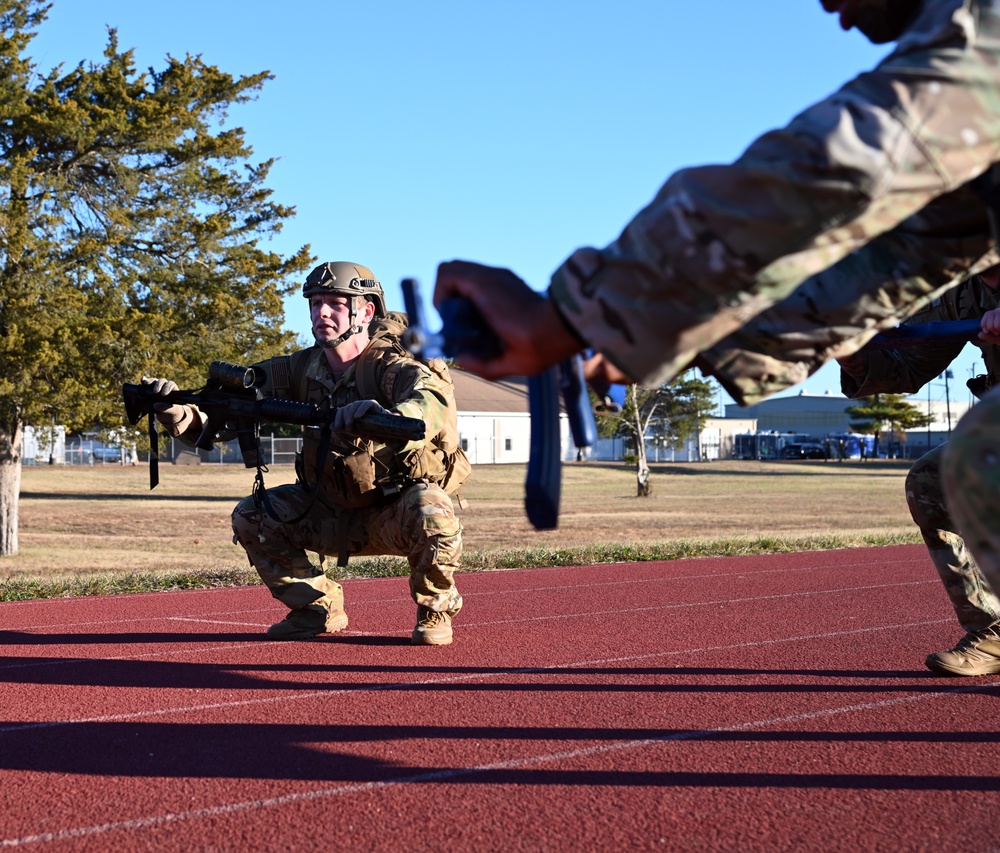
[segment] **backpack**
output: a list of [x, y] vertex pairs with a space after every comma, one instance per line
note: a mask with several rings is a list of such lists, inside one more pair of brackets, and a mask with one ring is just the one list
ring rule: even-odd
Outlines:
[[[455, 495], [472, 474], [472, 465], [461, 445], [457, 424], [457, 410], [454, 392], [454, 385], [446, 360], [434, 357], [425, 364], [444, 384], [448, 411], [446, 419], [440, 431], [431, 438], [431, 444], [440, 453], [444, 467], [443, 474], [421, 469], [420, 460], [414, 460], [413, 477], [424, 476], [437, 482], [447, 494]], [[412, 357], [402, 345], [401, 336], [409, 324], [407, 316], [404, 312], [389, 312], [384, 316], [373, 320], [368, 327], [370, 342], [359, 358], [355, 371], [355, 379], [362, 399], [374, 399], [387, 408], [393, 401], [385, 399], [378, 379], [379, 363], [382, 359], [399, 355]], [[462, 496], [457, 496], [459, 506], [464, 508], [466, 504]]]

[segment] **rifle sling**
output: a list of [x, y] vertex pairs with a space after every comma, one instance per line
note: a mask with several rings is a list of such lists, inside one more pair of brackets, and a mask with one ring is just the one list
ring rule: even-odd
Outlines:
[[154, 410], [151, 406], [148, 416], [148, 426], [150, 445], [149, 466], [150, 490], [154, 489], [158, 484], [159, 480], [158, 469], [158, 461], [159, 457], [158, 444], [158, 434]]
[[311, 510], [319, 493], [322, 474], [329, 448], [332, 427], [329, 423], [323, 430], [318, 449], [315, 477], [315, 482], [308, 487], [309, 499], [307, 504], [301, 513], [292, 519], [283, 519], [278, 516], [271, 503], [264, 485], [262, 467], [258, 464], [253, 495], [255, 503], [260, 509], [261, 505], [269, 516], [280, 524], [294, 524], [302, 520]]

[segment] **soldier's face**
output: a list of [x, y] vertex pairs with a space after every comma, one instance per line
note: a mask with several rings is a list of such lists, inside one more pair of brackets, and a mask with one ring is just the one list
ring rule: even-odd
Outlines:
[[317, 294], [310, 297], [310, 310], [313, 333], [318, 343], [328, 340], [333, 340], [349, 329], [350, 321], [350, 299], [342, 296]]
[[841, 29], [848, 30], [855, 27], [874, 43], [879, 44], [895, 41], [899, 37], [923, 0], [820, 0], [825, 11], [839, 14]]

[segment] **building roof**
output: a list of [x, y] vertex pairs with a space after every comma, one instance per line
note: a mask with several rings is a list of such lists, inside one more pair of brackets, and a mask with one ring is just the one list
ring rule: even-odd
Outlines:
[[735, 404], [726, 405], [725, 409], [727, 417], [761, 417], [765, 415], [782, 413], [820, 412], [841, 414], [849, 406], [856, 405], [857, 401], [848, 398], [841, 394], [827, 394], [817, 395], [800, 393], [781, 397], [772, 397], [751, 406], [741, 407]]
[[527, 380], [523, 377], [514, 377], [499, 381], [490, 381], [468, 371], [452, 366], [450, 370], [454, 383], [457, 408], [460, 413], [485, 412], [500, 412], [527, 413], [529, 409], [528, 403]]

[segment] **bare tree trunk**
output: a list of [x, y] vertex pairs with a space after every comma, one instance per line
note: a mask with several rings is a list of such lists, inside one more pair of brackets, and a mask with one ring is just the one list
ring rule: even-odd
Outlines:
[[645, 444], [645, 427], [638, 406], [637, 386], [633, 385], [628, 388], [632, 396], [634, 419], [634, 431], [636, 438], [637, 462], [637, 497], [651, 496], [652, 488], [650, 481], [650, 472], [647, 460]]
[[637, 497], [646, 497], [652, 495], [652, 485], [650, 481], [650, 470], [646, 462], [645, 454], [641, 452], [637, 465]]
[[18, 553], [18, 509], [21, 474], [21, 461], [23, 429], [19, 419], [15, 418], [11, 424], [0, 423], [0, 557], [12, 556]]
[[636, 461], [635, 465], [636, 497], [647, 498], [653, 493], [653, 484], [649, 482], [649, 463], [646, 459], [646, 425], [642, 421], [636, 396], [638, 392], [635, 385], [632, 386], [633, 401], [635, 405], [635, 449]]

